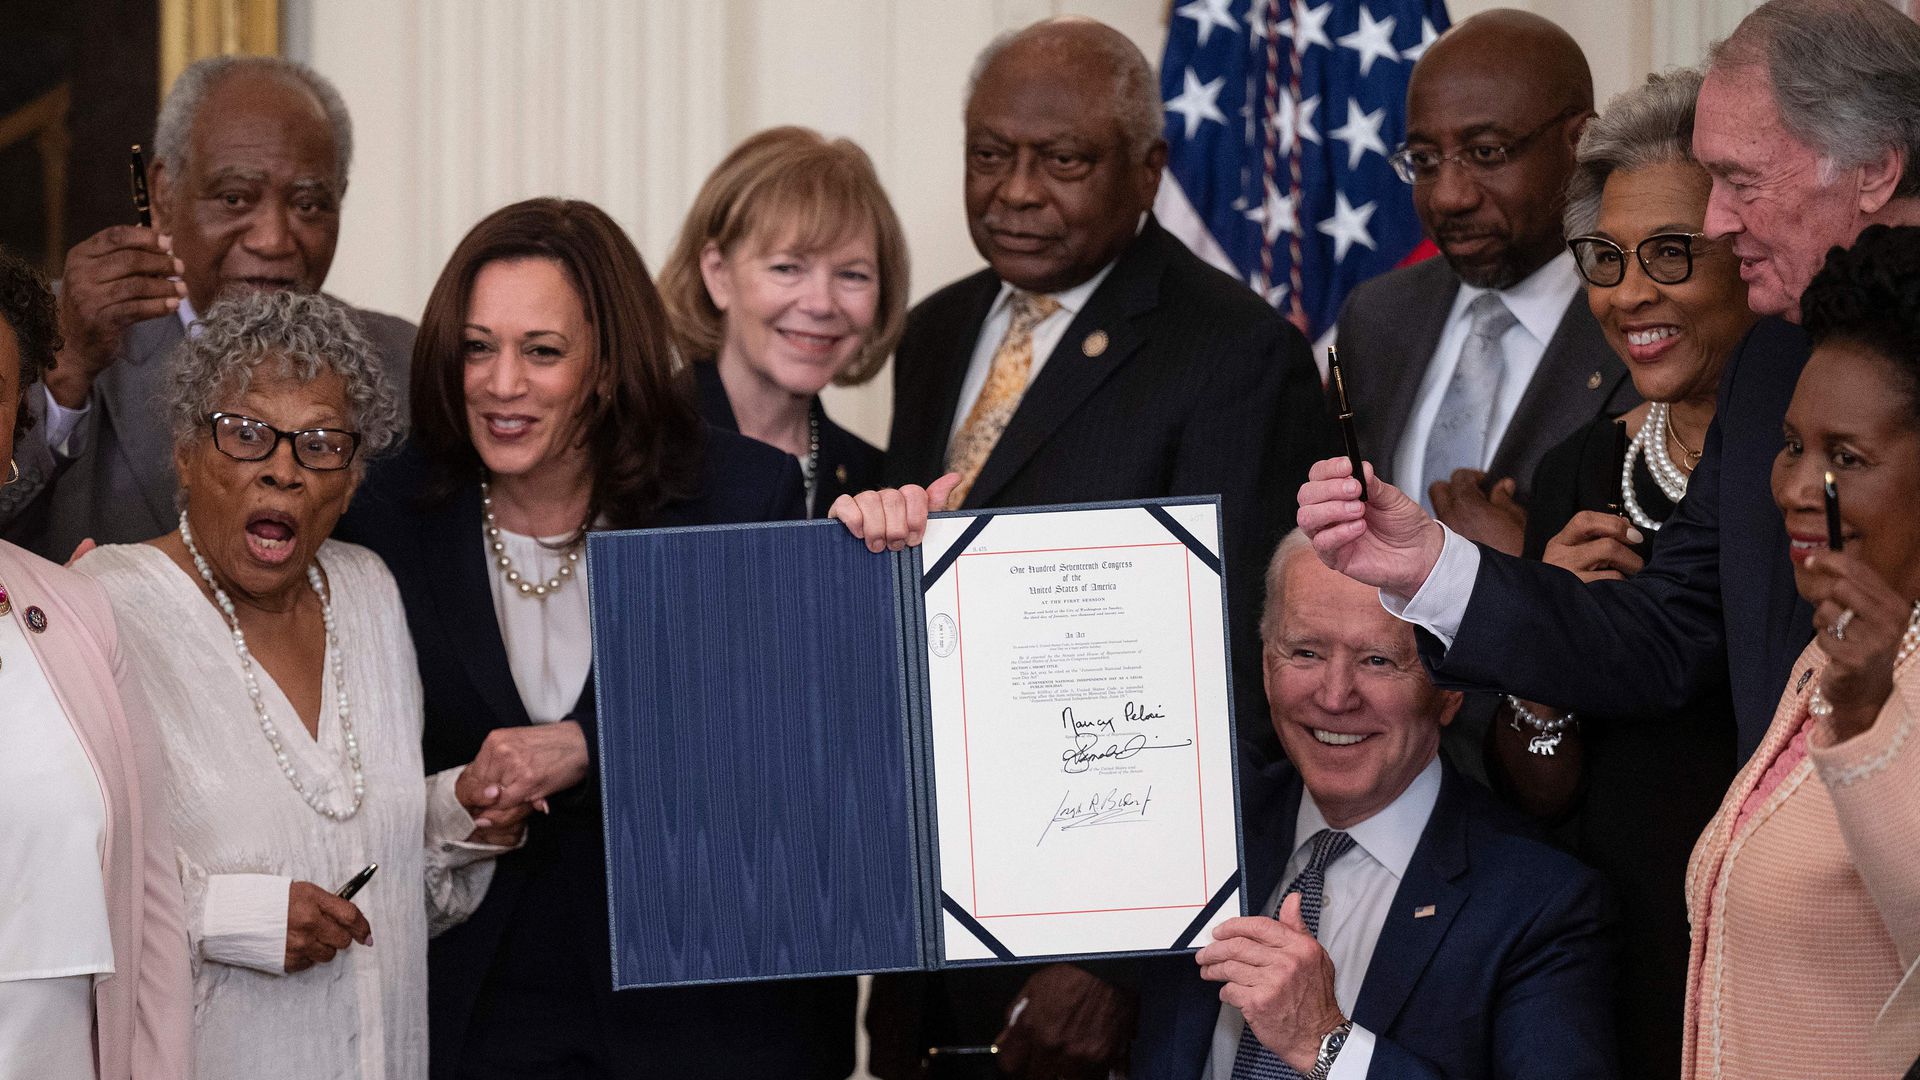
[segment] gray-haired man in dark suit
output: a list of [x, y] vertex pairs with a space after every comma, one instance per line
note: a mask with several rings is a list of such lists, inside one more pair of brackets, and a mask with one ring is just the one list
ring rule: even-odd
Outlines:
[[[64, 344], [42, 390], [30, 394], [29, 406], [40, 422], [16, 451], [22, 479], [0, 490], [0, 536], [61, 562], [86, 538], [101, 544], [139, 542], [172, 530], [176, 516], [173, 441], [158, 403], [167, 371], [166, 357], [221, 295], [236, 289], [320, 290], [333, 258], [351, 154], [351, 127], [344, 104], [331, 84], [300, 64], [267, 57], [221, 57], [197, 62], [178, 77], [158, 118], [150, 175], [155, 226], [113, 226], [79, 243], [68, 254], [58, 308]], [[361, 327], [382, 355], [395, 388], [404, 394], [415, 327], [393, 316], [359, 311]]]

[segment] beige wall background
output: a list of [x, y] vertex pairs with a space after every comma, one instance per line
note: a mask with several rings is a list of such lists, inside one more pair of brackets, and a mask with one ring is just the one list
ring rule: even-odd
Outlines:
[[[355, 117], [356, 148], [339, 253], [328, 282], [330, 290], [354, 303], [416, 319], [441, 265], [465, 231], [489, 210], [527, 196], [555, 194], [594, 200], [624, 225], [652, 266], [668, 250], [685, 209], [707, 171], [742, 137], [767, 126], [795, 122], [854, 139], [870, 152], [903, 220], [911, 247], [915, 298], [982, 265], [967, 238], [961, 206], [961, 114], [966, 76], [974, 55], [997, 34], [1058, 13], [1099, 17], [1127, 33], [1157, 65], [1163, 44], [1168, 0], [456, 0], [285, 0], [285, 50], [335, 80]], [[1651, 70], [1698, 61], [1706, 43], [1724, 34], [1757, 0], [1510, 0], [1565, 25], [1587, 51], [1601, 99], [1632, 85]], [[867, 387], [829, 390], [828, 406], [839, 420], [878, 444], [886, 437], [891, 387], [885, 372]], [[1488, 0], [1453, 0], [1454, 21], [1498, 4]]]

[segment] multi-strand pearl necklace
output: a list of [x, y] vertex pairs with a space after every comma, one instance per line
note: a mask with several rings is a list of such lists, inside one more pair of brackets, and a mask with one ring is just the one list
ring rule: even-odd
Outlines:
[[1650, 472], [1661, 491], [1670, 501], [1677, 504], [1686, 495], [1689, 475], [1672, 461], [1667, 445], [1670, 428], [1669, 405], [1664, 402], [1653, 402], [1639, 431], [1630, 443], [1622, 464], [1621, 479], [1622, 504], [1634, 524], [1643, 529], [1658, 531], [1662, 524], [1646, 513], [1638, 501], [1633, 480], [1633, 464], [1636, 456], [1644, 456]]
[[816, 397], [809, 409], [809, 452], [800, 462], [804, 482], [807, 517], [812, 518], [816, 512], [816, 498], [818, 487], [818, 470], [820, 439], [820, 419], [821, 407]]
[[352, 805], [344, 811], [323, 803], [297, 774], [272, 720], [254, 670], [253, 661], [232, 600], [214, 578], [210, 566], [196, 547], [185, 510], [178, 521], [182, 540], [196, 568], [226, 620], [260, 730], [273, 750], [278, 766], [298, 794], [312, 809], [331, 820], [344, 821], [353, 817], [364, 803], [365, 781], [357, 738], [351, 720], [351, 710], [333, 611], [317, 565], [310, 564], [306, 572], [309, 583], [320, 602], [327, 647], [336, 689], [337, 713], [352, 771]]
[[[1920, 649], [1920, 600], [1916, 600], [1913, 606], [1909, 621], [1900, 643], [1893, 665], [1896, 671]], [[1814, 717], [1823, 718], [1832, 716], [1834, 706], [1824, 697], [1822, 685], [1816, 684], [1809, 698], [1808, 710]]]
[[548, 578], [544, 582], [526, 579], [515, 567], [509, 555], [494, 513], [489, 481], [482, 479], [481, 483], [484, 529], [489, 548], [505, 582], [521, 595], [543, 600], [549, 595], [559, 590], [574, 574], [574, 570], [579, 560], [583, 540], [577, 538], [565, 552], [565, 559], [554, 577]]

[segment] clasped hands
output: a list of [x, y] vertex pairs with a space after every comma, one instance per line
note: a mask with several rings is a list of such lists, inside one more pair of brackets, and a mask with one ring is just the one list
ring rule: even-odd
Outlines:
[[1300, 915], [1301, 894], [1288, 893], [1276, 918], [1252, 916], [1228, 920], [1213, 930], [1214, 941], [1195, 955], [1203, 979], [1221, 983], [1220, 1000], [1239, 1009], [1259, 1042], [1300, 1073], [1308, 1073], [1315, 1064], [1322, 1038], [1346, 1021], [1335, 999], [1333, 963]]
[[565, 720], [553, 723], [499, 728], [490, 732], [473, 761], [463, 771], [455, 785], [455, 796], [475, 821], [475, 830], [468, 841], [510, 847], [519, 841], [530, 812], [549, 813], [551, 796], [579, 784], [587, 775], [589, 759], [584, 731], [577, 721]]

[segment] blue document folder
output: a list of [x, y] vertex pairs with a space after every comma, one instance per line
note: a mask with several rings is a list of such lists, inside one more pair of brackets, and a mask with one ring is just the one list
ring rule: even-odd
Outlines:
[[[835, 521], [592, 533], [587, 546], [615, 988], [881, 972], [1033, 959], [1009, 950], [940, 884], [928, 678], [928, 618], [923, 592], [994, 516], [1021, 511], [967, 512], [969, 531], [942, 556], [917, 549], [874, 555]], [[1204, 889], [1197, 879], [1159, 952], [1193, 947], [1209, 921], [1242, 911], [1236, 820], [1231, 858], [1215, 860]], [[1205, 543], [1186, 537], [1218, 573], [1218, 532]], [[967, 960], [942, 943], [947, 934], [972, 937]], [[1215, 501], [1169, 500], [1132, 506], [1145, 509]], [[1109, 955], [1085, 950], [1050, 958]], [[1186, 532], [1160, 509], [1171, 531]]]

